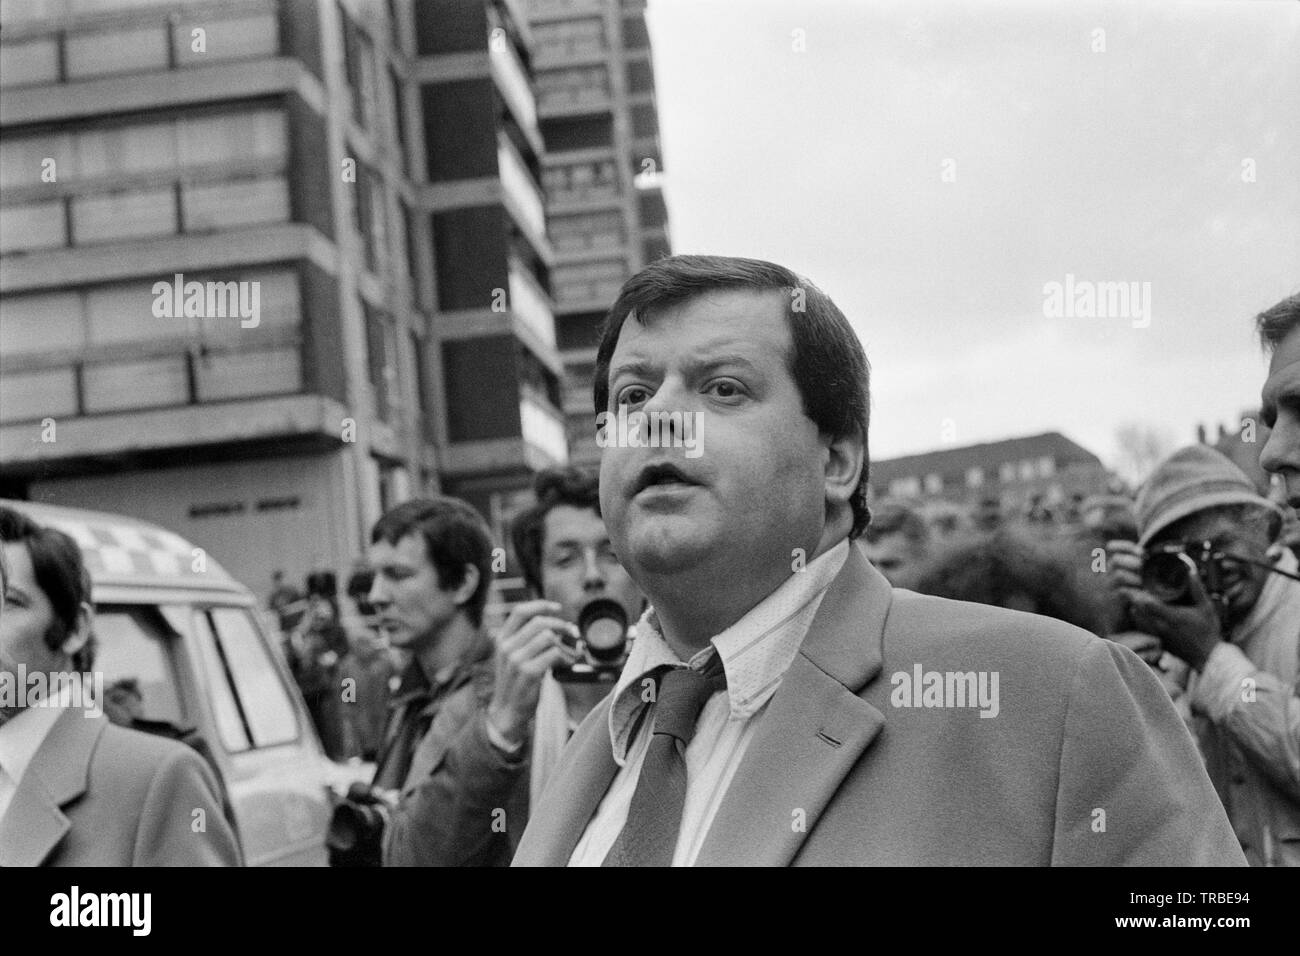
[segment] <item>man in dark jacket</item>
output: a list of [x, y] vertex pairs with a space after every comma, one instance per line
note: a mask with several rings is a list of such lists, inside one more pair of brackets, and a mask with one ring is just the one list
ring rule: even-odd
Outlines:
[[600, 514], [597, 475], [572, 468], [543, 470], [535, 477], [535, 505], [518, 515], [512, 526], [513, 546], [534, 599], [515, 606], [497, 636], [493, 680], [485, 685], [490, 696], [486, 712], [465, 737], [460, 763], [446, 775], [416, 787], [405, 802], [404, 817], [411, 821], [402, 850], [392, 853], [406, 863], [426, 866], [501, 865], [509, 861], [498, 836], [503, 830], [512, 850], [526, 825], [528, 803], [540, 796], [573, 729], [612, 687], [621, 662], [593, 672], [554, 675], [555, 668], [575, 661], [560, 635], [574, 634], [581, 609], [599, 598], [619, 604], [629, 622], [643, 610], [643, 597], [615, 556]]
[[[451, 497], [412, 500], [386, 513], [373, 528], [369, 562], [375, 574], [369, 598], [374, 606], [379, 629], [393, 647], [411, 656], [391, 703], [373, 784], [376, 789], [396, 792], [383, 846], [384, 865], [411, 865], [418, 841], [444, 842], [466, 825], [465, 820], [493, 814], [494, 806], [482, 805], [477, 794], [500, 791], [494, 781], [514, 775], [513, 761], [494, 751], [486, 741], [485, 709], [492, 690], [491, 643], [480, 627], [490, 584], [492, 545], [486, 522], [468, 505]], [[485, 830], [482, 844], [470, 848], [476, 857], [495, 862], [508, 862], [512, 850], [503, 828]], [[450, 812], [430, 818], [417, 796], [430, 791], [448, 793]], [[491, 786], [476, 789], [465, 782], [485, 778]]]

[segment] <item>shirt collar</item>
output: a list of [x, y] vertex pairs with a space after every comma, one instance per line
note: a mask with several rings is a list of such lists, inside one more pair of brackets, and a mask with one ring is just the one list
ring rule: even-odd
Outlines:
[[0, 726], [0, 765], [17, 786], [52, 728], [64, 711], [72, 703], [72, 687], [64, 683], [56, 701], [41, 700], [25, 708]]
[[653, 703], [652, 695], [645, 694], [645, 681], [660, 670], [673, 667], [703, 667], [714, 650], [721, 656], [726, 677], [731, 719], [744, 720], [758, 712], [772, 696], [806, 636], [822, 596], [842, 568], [849, 554], [849, 542], [845, 539], [789, 578], [736, 622], [710, 640], [710, 644], [682, 663], [666, 641], [653, 608], [648, 609], [637, 626], [632, 648], [615, 689], [609, 713], [609, 729], [614, 758], [621, 765], [625, 764], [642, 711]]

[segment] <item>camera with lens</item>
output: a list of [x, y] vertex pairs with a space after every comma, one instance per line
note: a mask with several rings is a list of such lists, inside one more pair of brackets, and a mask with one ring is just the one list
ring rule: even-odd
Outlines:
[[330, 865], [336, 867], [377, 867], [382, 865], [382, 849], [384, 832], [390, 820], [392, 811], [390, 800], [383, 792], [365, 783], [353, 782], [346, 795], [334, 808], [330, 822], [326, 841]]
[[570, 665], [555, 667], [552, 672], [556, 680], [565, 683], [615, 682], [625, 662], [628, 642], [628, 617], [622, 605], [608, 598], [597, 598], [582, 606], [577, 623], [579, 634], [576, 638], [566, 634], [561, 637], [566, 646], [578, 653], [578, 659]]
[[1199, 576], [1209, 597], [1217, 604], [1222, 604], [1226, 587], [1230, 580], [1230, 569], [1235, 562], [1233, 558], [1215, 549], [1209, 540], [1188, 545], [1175, 543], [1159, 546], [1148, 550], [1142, 564], [1141, 576], [1143, 589], [1163, 602], [1173, 605], [1190, 605], [1194, 603], [1191, 586], [1191, 575], [1195, 573]]

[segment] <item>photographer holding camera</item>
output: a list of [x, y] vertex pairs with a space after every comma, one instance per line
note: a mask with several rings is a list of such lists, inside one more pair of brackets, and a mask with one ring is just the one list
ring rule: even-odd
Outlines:
[[402, 840], [389, 842], [388, 864], [437, 866], [502, 865], [508, 863], [527, 820], [528, 806], [536, 800], [573, 729], [613, 686], [626, 656], [628, 625], [642, 609], [642, 596], [615, 557], [599, 511], [597, 475], [574, 468], [544, 470], [534, 478], [535, 505], [515, 518], [511, 538], [526, 581], [536, 598], [514, 607], [496, 638], [493, 693], [473, 732], [464, 736], [462, 758], [446, 780], [431, 779], [415, 788], [407, 800]]
[[1138, 542], [1109, 541], [1109, 575], [1139, 632], [1118, 638], [1154, 666], [1164, 650], [1190, 667], [1185, 698], [1190, 703], [1191, 724], [1213, 781], [1251, 865], [1300, 865], [1300, 699], [1296, 695], [1300, 664], [1300, 582], [1295, 555], [1275, 544], [1283, 515], [1277, 505], [1259, 495], [1247, 477], [1229, 459], [1206, 445], [1181, 449], [1159, 465], [1140, 490], [1136, 506], [1140, 537]]
[[448, 792], [447, 805], [456, 809], [439, 823], [453, 833], [462, 826], [458, 813], [472, 818], [480, 812], [471, 792], [462, 792], [464, 781], [503, 772], [501, 760], [486, 766], [475, 764], [475, 734], [482, 732], [481, 712], [492, 692], [492, 645], [480, 624], [490, 585], [492, 542], [486, 522], [470, 505], [450, 497], [411, 500], [388, 511], [374, 526], [368, 558], [375, 575], [369, 595], [379, 629], [391, 646], [410, 658], [391, 700], [372, 785], [353, 785], [345, 802], [335, 809], [328, 840], [333, 865], [374, 866], [389, 860], [389, 848], [405, 846], [407, 829], [420, 823], [412, 818], [411, 796], [421, 787], [436, 786]]

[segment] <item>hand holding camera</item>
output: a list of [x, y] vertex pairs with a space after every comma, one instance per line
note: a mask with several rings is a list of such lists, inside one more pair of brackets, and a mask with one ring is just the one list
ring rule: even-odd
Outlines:
[[1219, 613], [1204, 582], [1197, 562], [1181, 548], [1169, 547], [1145, 551], [1133, 542], [1117, 540], [1107, 543], [1109, 582], [1125, 602], [1133, 622], [1140, 630], [1157, 638], [1163, 648], [1198, 670], [1223, 638]]
[[542, 599], [518, 604], [510, 613], [496, 639], [494, 693], [487, 712], [488, 724], [511, 746], [520, 746], [527, 740], [528, 730], [536, 709], [543, 677], [553, 667], [573, 662], [578, 655], [565, 640], [565, 636], [576, 637], [577, 627], [555, 616], [562, 609], [560, 604]]

